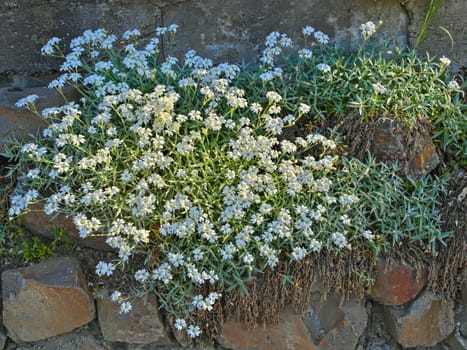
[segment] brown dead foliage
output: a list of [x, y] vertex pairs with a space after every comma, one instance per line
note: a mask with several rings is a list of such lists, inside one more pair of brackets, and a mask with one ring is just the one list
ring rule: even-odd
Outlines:
[[450, 237], [446, 240], [446, 245], [441, 247], [437, 255], [432, 257], [429, 261], [429, 265], [428, 288], [432, 290], [447, 299], [451, 300], [455, 299], [456, 295], [465, 287], [467, 272], [467, 172], [463, 171], [458, 171], [452, 175], [445, 194], [441, 194], [441, 214], [443, 218], [444, 225], [443, 229], [452, 233]]
[[[424, 138], [430, 139], [433, 128], [428, 120], [419, 119], [414, 128], [408, 128], [402, 121], [397, 118], [389, 116], [377, 116], [366, 121], [363, 120], [357, 116], [349, 115], [345, 115], [332, 122], [332, 127], [337, 128], [342, 135], [346, 148], [346, 156], [357, 158], [362, 161], [365, 161], [370, 153], [375, 156], [376, 160], [386, 162], [393, 163], [397, 162], [401, 168], [405, 168], [411, 159], [419, 150], [417, 147], [417, 140]], [[407, 174], [401, 173], [402, 177]]]
[[246, 285], [248, 293], [243, 293], [239, 288], [225, 294], [222, 301], [224, 315], [224, 319], [234, 318], [244, 322], [251, 328], [268, 323], [276, 324], [279, 322], [280, 312], [290, 305], [297, 314], [303, 314], [310, 304], [313, 288], [321, 290], [325, 299], [327, 292], [333, 292], [341, 297], [342, 302], [352, 295], [357, 295], [363, 297], [370, 286], [370, 282], [374, 276], [375, 256], [371, 250], [363, 247], [357, 247], [354, 249], [339, 253], [331, 251], [323, 250], [319, 254], [311, 255], [299, 262], [291, 262], [283, 257], [277, 267], [273, 270], [269, 268], [262, 273], [257, 273]]

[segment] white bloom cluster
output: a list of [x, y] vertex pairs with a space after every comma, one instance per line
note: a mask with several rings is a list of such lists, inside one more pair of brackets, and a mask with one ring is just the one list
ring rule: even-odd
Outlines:
[[19, 100], [15, 103], [15, 106], [19, 108], [32, 104], [38, 99], [38, 95], [34, 94], [32, 94], [28, 96]]
[[[118, 55], [113, 47], [118, 38], [102, 30], [88, 31], [71, 42], [71, 50], [61, 68], [64, 74], [50, 84], [58, 89], [67, 84], [84, 86], [85, 92], [80, 104], [71, 103], [41, 111], [50, 124], [36, 142], [22, 145], [18, 153], [30, 167], [25, 178], [32, 189], [11, 197], [10, 215], [19, 215], [35, 200], [44, 199], [47, 214], [64, 213], [71, 216], [80, 236], [103, 235], [108, 244], [118, 251], [118, 260], [111, 262], [98, 262], [96, 272], [100, 277], [111, 276], [117, 267], [126, 265], [136, 251], [146, 253], [151, 264], [137, 268], [132, 277], [146, 289], [156, 287], [162, 291], [171, 291], [163, 304], [173, 307], [172, 314], [185, 315], [176, 319], [175, 327], [196, 338], [201, 332], [199, 325], [190, 324], [188, 315], [197, 311], [211, 311], [219, 300], [219, 279], [234, 284], [233, 271], [276, 266], [283, 255], [297, 262], [322, 249], [341, 249], [362, 236], [370, 241], [372, 237], [352, 214], [359, 197], [350, 191], [342, 191], [332, 177], [338, 166], [338, 157], [333, 155], [336, 143], [316, 132], [293, 140], [284, 138], [284, 129], [312, 110], [312, 103], [303, 96], [292, 102], [283, 91], [268, 87], [255, 94], [237, 84], [235, 79], [240, 70], [239, 66], [222, 63], [218, 65], [190, 50], [180, 62], [170, 55], [158, 61], [159, 43], [178, 30], [176, 25], [156, 29], [156, 36], [143, 48], [138, 42], [139, 30], [131, 30], [123, 34], [123, 52]], [[260, 79], [266, 82], [283, 75], [282, 67], [274, 67], [275, 58], [293, 43], [287, 35], [274, 32], [267, 36]], [[304, 36], [312, 36], [321, 46], [329, 42], [328, 36], [308, 26], [303, 29]], [[121, 313], [131, 312], [132, 305], [116, 290], [110, 298], [119, 303]], [[199, 290], [211, 288], [209, 293], [192, 295], [181, 287], [190, 285]], [[43, 52], [51, 55], [59, 41], [53, 38]], [[312, 59], [312, 49], [303, 49], [298, 55], [304, 60]], [[33, 104], [35, 96], [18, 101], [19, 106]], [[322, 62], [316, 68], [325, 73], [332, 69]], [[46, 198], [40, 198], [39, 192], [45, 189], [50, 192]], [[320, 149], [320, 156], [309, 151]], [[84, 64], [89, 73], [81, 73]]]
[[373, 83], [372, 86], [375, 92], [379, 94], [385, 94], [387, 93], [387, 89], [380, 83]]
[[376, 32], [377, 27], [376, 26], [373, 22], [369, 21], [365, 23], [360, 25], [360, 30], [364, 38], [367, 39], [374, 35]]

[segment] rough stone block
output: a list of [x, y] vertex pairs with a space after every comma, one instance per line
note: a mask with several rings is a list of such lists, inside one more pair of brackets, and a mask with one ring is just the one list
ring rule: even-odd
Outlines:
[[62, 214], [53, 217], [46, 214], [43, 209], [44, 205], [40, 203], [36, 203], [29, 206], [29, 211], [21, 215], [22, 225], [31, 233], [49, 238], [54, 238], [54, 229], [62, 229], [66, 238], [72, 242], [95, 249], [105, 251], [112, 251], [115, 250], [106, 243], [106, 237], [102, 236], [92, 236], [84, 238], [85, 239], [80, 238], [79, 233], [72, 219]]
[[4, 350], [109, 350], [114, 349], [103, 343], [98, 335], [94, 334], [86, 327], [83, 327], [78, 330], [51, 338], [43, 341], [23, 343], [19, 344], [9, 344]]
[[217, 340], [225, 348], [236, 350], [250, 350], [254, 349], [269, 350], [300, 350], [305, 349], [310, 350], [317, 349], [307, 334], [307, 330], [299, 315], [289, 312], [282, 312], [278, 325], [264, 325], [250, 330], [245, 323], [233, 319], [226, 322], [222, 327], [221, 332]]
[[[15, 106], [16, 102], [20, 99], [32, 94], [40, 96], [36, 101], [36, 106], [39, 112], [45, 108], [55, 106], [60, 106], [66, 103], [62, 96], [55, 90], [44, 87], [38, 87], [36, 88], [21, 89], [11, 88], [0, 88], [0, 152], [5, 152], [7, 143], [13, 138], [25, 138], [30, 134], [35, 135], [41, 129], [47, 125], [45, 121], [25, 108], [19, 108]], [[74, 89], [70, 87], [65, 87], [63, 92], [68, 101], [77, 100], [79, 96], [78, 92]]]
[[172, 332], [172, 333], [175, 339], [183, 348], [188, 347], [193, 344], [193, 340], [183, 329], [182, 331], [178, 330], [172, 324], [170, 325]]
[[457, 314], [456, 315], [455, 317], [456, 323], [458, 326], [460, 333], [465, 337], [467, 337], [467, 307], [464, 306], [462, 311]]
[[3, 328], [0, 323], [0, 350], [4, 349], [7, 340], [7, 336], [3, 330]]
[[425, 291], [409, 305], [400, 308], [388, 307], [384, 307], [384, 322], [386, 326], [386, 330], [394, 337], [396, 341], [404, 347], [429, 346], [433, 346], [437, 344], [447, 337], [454, 329], [454, 318], [453, 303], [444, 301], [437, 295], [429, 291]]
[[389, 267], [386, 266], [386, 260], [383, 258], [379, 258], [376, 265], [376, 276], [375, 281], [370, 291], [369, 296], [374, 300], [385, 305], [394, 306], [402, 305], [403, 304], [414, 299], [422, 290], [426, 283], [428, 273], [425, 267], [421, 272], [415, 269], [402, 263], [398, 263]]
[[391, 165], [397, 162], [401, 168], [401, 172], [409, 178], [416, 181], [421, 179], [437, 167], [440, 161], [434, 145], [429, 131], [422, 128], [412, 135], [413, 140], [408, 141], [406, 138], [406, 132], [403, 126], [394, 120], [382, 118], [376, 123], [376, 129], [371, 146], [371, 151], [374, 155], [377, 161], [381, 161]]
[[453, 333], [443, 342], [449, 346], [450, 350], [463, 350], [467, 349], [467, 339], [461, 335], [459, 334]]
[[2, 275], [3, 321], [9, 336], [16, 342], [25, 342], [41, 340], [71, 331], [93, 320], [95, 316], [94, 300], [87, 290], [85, 279], [78, 262], [74, 258], [64, 257], [56, 257], [27, 267], [4, 271]]
[[305, 313], [303, 320], [315, 344], [320, 349], [353, 349], [357, 344], [359, 338], [363, 332], [367, 325], [368, 317], [363, 300], [353, 297], [348, 300], [341, 305], [340, 299], [334, 294], [330, 294], [322, 301], [320, 293], [314, 293], [310, 308]]
[[159, 305], [154, 295], [150, 294], [143, 298], [139, 298], [132, 301], [132, 310], [126, 314], [119, 313], [119, 307], [118, 303], [112, 302], [107, 291], [101, 291], [97, 297], [97, 301], [98, 321], [103, 337], [106, 341], [132, 343], [135, 344], [152, 344], [156, 346], [172, 345], [173, 343], [164, 325], [161, 321], [159, 313]]

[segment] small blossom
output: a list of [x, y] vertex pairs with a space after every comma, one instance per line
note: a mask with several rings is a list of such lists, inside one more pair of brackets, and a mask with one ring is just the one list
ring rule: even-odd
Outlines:
[[44, 47], [42, 47], [41, 52], [44, 55], [52, 55], [54, 52], [57, 45], [61, 40], [60, 38], [54, 37], [50, 39]]
[[376, 31], [376, 25], [372, 22], [370, 21], [366, 23], [360, 25], [360, 29], [364, 38], [367, 39], [371, 37]]
[[311, 26], [305, 26], [302, 30], [303, 35], [308, 36], [314, 33], [315, 29]]
[[375, 92], [379, 94], [385, 94], [387, 93], [387, 89], [380, 83], [373, 83], [372, 86]]
[[111, 263], [107, 263], [100, 261], [96, 266], [96, 274], [99, 276], [110, 276], [112, 275], [114, 270], [115, 270], [115, 265], [114, 265]]
[[282, 97], [277, 93], [273, 91], [268, 91], [266, 94], [266, 96], [270, 102], [272, 102], [276, 103], [281, 101]]
[[331, 71], [331, 67], [327, 64], [323, 63], [321, 63], [316, 66], [316, 67], [319, 71], [324, 72], [324, 73], [329, 72]]
[[124, 314], [129, 313], [132, 309], [132, 304], [129, 302], [122, 302], [120, 306], [120, 313]]
[[451, 64], [451, 60], [448, 58], [444, 56], [443, 56], [439, 59], [442, 65], [449, 66]]
[[447, 85], [448, 88], [451, 89], [456, 90], [460, 89], [460, 87], [456, 80], [451, 80]]
[[250, 254], [248, 253], [243, 256], [243, 261], [244, 263], [249, 265], [250, 264], [254, 261], [254, 257]]
[[317, 31], [313, 33], [314, 37], [320, 44], [325, 45], [329, 42], [329, 36], [325, 34], [320, 31]]
[[142, 269], [135, 272], [135, 277], [136, 281], [143, 283], [149, 279], [150, 275], [148, 271], [144, 269]]
[[19, 108], [26, 106], [33, 103], [38, 99], [38, 95], [34, 94], [32, 94], [28, 96], [19, 100], [15, 103], [15, 106]]
[[175, 324], [174, 322], [174, 327], [178, 330], [180, 331], [181, 330], [185, 329], [187, 326], [186, 320], [178, 318], [180, 319], [176, 319]]
[[199, 336], [201, 334], [201, 330], [199, 326], [190, 325], [189, 327], [188, 325], [187, 332], [188, 336], [192, 337], [190, 338], [195, 338]]
[[140, 31], [137, 29], [132, 29], [134, 30], [130, 30], [123, 33], [122, 37], [124, 40], [128, 40], [135, 37], [137, 38], [138, 37], [141, 35]]
[[110, 296], [112, 302], [118, 302], [120, 299], [122, 295], [121, 292], [117, 291], [115, 291], [111, 294], [111, 298]]
[[362, 236], [366, 239], [370, 240], [371, 242], [375, 237], [375, 236], [370, 230], [366, 230], [362, 232]]
[[299, 108], [298, 107], [299, 112], [303, 114], [307, 114], [311, 109], [312, 108], [308, 105], [303, 103], [300, 103]]

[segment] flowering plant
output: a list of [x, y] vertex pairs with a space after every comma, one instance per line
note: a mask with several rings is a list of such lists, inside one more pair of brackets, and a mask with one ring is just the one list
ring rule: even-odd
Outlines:
[[[212, 61], [188, 51], [181, 63], [173, 56], [159, 57], [159, 43], [175, 34], [177, 26], [157, 28], [156, 35], [144, 47], [138, 30], [123, 33], [124, 51], [116, 50], [117, 37], [102, 30], [88, 31], [70, 43], [71, 52], [66, 55], [60, 50], [60, 39], [52, 38], [41, 52], [66, 59], [60, 68], [64, 73], [49, 85], [59, 91], [68, 83], [82, 93], [81, 101], [36, 111], [33, 95], [19, 101], [17, 106], [28, 106], [50, 124], [34, 142], [12, 146], [10, 156], [18, 161], [17, 169], [29, 169], [22, 174], [24, 188], [12, 197], [11, 216], [18, 215], [32, 202], [43, 201], [46, 214], [63, 213], [72, 217], [81, 237], [100, 234], [118, 253], [118, 260], [98, 262], [95, 272], [100, 276], [111, 276], [116, 268], [125, 267], [138, 255], [144, 262], [134, 273], [134, 279], [140, 283], [142, 292], [155, 291], [164, 309], [175, 319], [175, 327], [196, 338], [202, 331], [195, 317], [197, 313], [212, 311], [224, 291], [239, 289], [246, 291], [245, 285], [254, 273], [276, 268], [281, 259], [299, 261], [322, 250], [344, 253], [356, 245], [365, 245], [377, 252], [400, 238], [393, 235], [394, 227], [384, 230], [370, 209], [376, 200], [364, 185], [378, 178], [375, 164], [368, 166], [353, 162], [342, 162], [337, 155], [335, 141], [318, 133], [307, 133], [292, 139], [284, 137], [283, 132], [311, 113], [312, 107], [306, 101], [306, 91], [289, 97], [286, 89], [275, 88], [290, 71], [276, 66], [275, 57], [293, 43], [285, 34], [273, 33], [267, 38], [261, 66], [257, 72], [242, 71], [238, 66], [225, 63], [214, 65]], [[299, 66], [305, 69], [313, 55], [313, 47], [320, 51], [330, 38], [308, 26], [302, 31], [307, 39], [314, 38], [309, 46], [298, 51]], [[119, 291], [113, 291], [111, 299], [120, 303], [122, 313], [131, 312], [131, 301]], [[433, 215], [421, 217], [432, 242], [440, 235], [438, 224], [429, 222]], [[326, 80], [332, 72], [328, 63], [321, 62], [312, 68]], [[400, 202], [401, 181], [389, 194]], [[404, 228], [406, 237], [416, 228]], [[385, 168], [384, 172], [397, 178], [392, 170]]]

